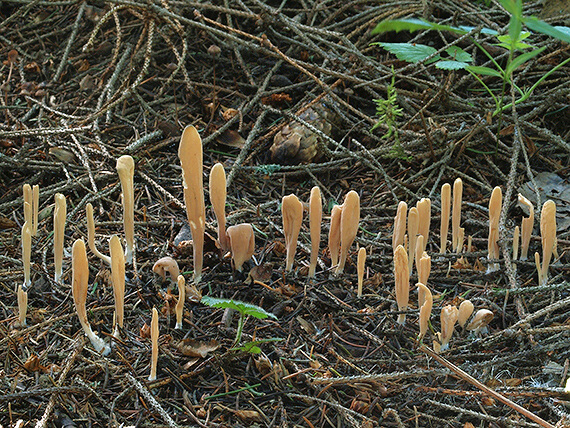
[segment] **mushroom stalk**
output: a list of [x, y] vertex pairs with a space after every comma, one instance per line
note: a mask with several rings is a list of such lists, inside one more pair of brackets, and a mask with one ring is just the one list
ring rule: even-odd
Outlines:
[[23, 289], [26, 290], [31, 286], [31, 229], [30, 224], [26, 221], [22, 227], [21, 237], [22, 243], [22, 255], [24, 271], [24, 276]]
[[520, 231], [519, 226], [515, 226], [513, 234], [513, 240], [512, 245], [513, 249], [512, 254], [512, 260], [517, 260], [518, 256], [519, 244], [519, 239]]
[[329, 250], [331, 258], [331, 267], [338, 265], [339, 256], [340, 252], [340, 227], [342, 212], [342, 206], [338, 205], [334, 205], [331, 212], [330, 226], [328, 238], [328, 242]]
[[183, 132], [180, 143], [178, 153], [182, 168], [182, 174], [185, 204], [193, 241], [194, 282], [198, 283], [201, 277], [203, 264], [203, 255], [205, 224], [205, 210], [203, 186], [203, 164], [202, 141], [195, 126], [187, 126]]
[[84, 241], [79, 239], [74, 242], [72, 249], [72, 289], [73, 299], [80, 323], [86, 335], [89, 339], [95, 350], [103, 355], [108, 355], [111, 350], [109, 346], [105, 344], [104, 340], [98, 336], [95, 332], [93, 332], [87, 318], [86, 305], [86, 301], [88, 288], [89, 270], [85, 246]]
[[115, 315], [116, 324], [114, 328], [113, 336], [118, 338], [120, 334], [120, 329], [123, 329], [124, 325], [124, 305], [125, 283], [125, 257], [120, 240], [115, 234], [110, 239], [109, 246], [111, 261], [111, 274], [115, 304]]
[[158, 340], [159, 334], [158, 317], [158, 313], [157, 309], [153, 307], [152, 313], [151, 328], [151, 342], [152, 346], [151, 357], [151, 369], [148, 381], [155, 381], [157, 378], [157, 371], [158, 349]]
[[451, 205], [451, 188], [450, 184], [446, 183], [442, 185], [441, 192], [441, 213], [440, 236], [440, 253], [446, 253], [446, 249], [449, 226], [450, 211]]
[[54, 226], [54, 260], [55, 274], [54, 281], [60, 284], [63, 272], [63, 263], [64, 241], [65, 235], [66, 213], [66, 201], [65, 196], [59, 193], [55, 193]]
[[426, 333], [428, 329], [429, 323], [429, 319], [431, 314], [433, 303], [433, 297], [431, 292], [427, 286], [422, 283], [417, 283], [418, 291], [418, 297], [420, 310], [419, 321], [419, 331], [418, 340], [422, 340]]
[[185, 298], [185, 278], [180, 274], [177, 278], [178, 291], [179, 291], [178, 301], [175, 307], [176, 317], [176, 322], [175, 329], [182, 329], [183, 323], [183, 313]]
[[242, 267], [244, 263], [252, 258], [255, 250], [255, 238], [253, 228], [250, 223], [244, 223], [231, 226], [227, 229], [228, 242], [230, 246], [232, 258], [236, 270], [240, 272], [242, 271]]
[[548, 278], [548, 270], [552, 256], [556, 246], [556, 204], [551, 200], [547, 200], [543, 205], [541, 212], [540, 226], [543, 255], [542, 253], [541, 281], [541, 285], [546, 285]]
[[518, 193], [518, 200], [519, 204], [526, 206], [529, 212], [529, 217], [522, 218], [521, 227], [521, 245], [520, 260], [526, 260], [528, 256], [528, 253], [531, 236], [534, 225], [534, 207], [532, 203], [526, 198], [522, 195]]
[[[395, 289], [396, 299], [399, 311], [403, 311], [407, 310], [409, 302], [409, 281], [408, 260], [408, 256], [406, 251], [402, 245], [398, 245], [394, 254]], [[397, 324], [405, 325], [406, 315], [407, 314], [403, 313], [398, 316]]]
[[409, 244], [408, 248], [410, 249], [409, 254], [409, 268], [410, 274], [412, 273], [414, 258], [415, 260], [415, 250], [418, 236], [419, 226], [419, 215], [417, 207], [413, 207], [409, 209], [408, 218], [408, 240]]
[[[413, 257], [415, 259], [416, 263], [416, 269], [419, 275], [420, 265], [419, 267], [420, 260], [424, 252], [422, 249], [424, 246], [425, 240], [423, 235], [418, 235], [416, 241], [415, 247], [413, 248], [410, 247], [409, 256]], [[427, 282], [418, 281], [423, 283], [427, 286]]]
[[361, 247], [358, 252], [357, 267], [357, 274], [358, 282], [357, 295], [359, 298], [362, 297], [363, 282], [365, 269], [366, 255], [366, 249], [363, 247]]
[[309, 205], [309, 218], [310, 226], [311, 248], [310, 264], [309, 268], [308, 277], [314, 278], [316, 270], [318, 256], [320, 243], [320, 237], [322, 218], [322, 199], [320, 190], [318, 186], [316, 186], [311, 189]]
[[135, 167], [133, 158], [127, 154], [117, 159], [116, 168], [120, 180], [122, 191], [123, 217], [124, 230], [126, 243], [125, 259], [126, 263], [132, 263], [135, 248], [134, 225], [134, 169]]
[[18, 310], [19, 326], [22, 327], [26, 326], [26, 319], [28, 299], [28, 292], [24, 291], [21, 284], [18, 287], [17, 295], [18, 305]]
[[99, 258], [104, 261], [107, 265], [111, 266], [111, 258], [99, 252], [95, 244], [95, 228], [93, 212], [93, 208], [90, 202], [86, 206], [86, 211], [88, 234], [88, 244], [91, 251]]
[[282, 205], [281, 209], [282, 213], [283, 229], [285, 238], [286, 252], [286, 272], [290, 272], [293, 266], [294, 258], [298, 242], [297, 242], [302, 224], [303, 212], [303, 205], [299, 200], [296, 195], [292, 194], [282, 198]]
[[461, 252], [462, 248], [462, 244], [459, 243], [459, 239], [461, 216], [462, 196], [463, 188], [463, 184], [461, 178], [457, 178], [454, 183], [453, 188], [453, 194], [452, 217], [452, 250], [457, 253]]
[[398, 205], [396, 215], [394, 221], [394, 226], [392, 240], [392, 245], [394, 253], [398, 245], [403, 245], [404, 241], [404, 237], [406, 230], [406, 225], [407, 205], [405, 201], [400, 201]]
[[210, 199], [217, 223], [218, 241], [222, 250], [225, 252], [229, 250], [229, 246], [228, 239], [226, 235], [226, 218], [225, 209], [227, 193], [226, 176], [224, 168], [221, 163], [217, 163], [211, 168], [209, 179], [209, 185]]
[[[336, 270], [336, 274], [342, 273], [348, 256], [348, 252], [357, 235], [360, 218], [360, 200], [359, 195], [351, 189], [344, 198], [341, 220], [341, 225], [340, 229], [341, 239], [340, 260]], [[405, 220], [404, 222], [404, 229], [405, 227]]]
[[[496, 260], [499, 256], [499, 248], [498, 244], [499, 234], [499, 221], [502, 204], [502, 192], [500, 187], [494, 187], [489, 203], [489, 224], [488, 247], [488, 260]], [[499, 269], [499, 263], [490, 263], [487, 269], [487, 273], [493, 272]]]

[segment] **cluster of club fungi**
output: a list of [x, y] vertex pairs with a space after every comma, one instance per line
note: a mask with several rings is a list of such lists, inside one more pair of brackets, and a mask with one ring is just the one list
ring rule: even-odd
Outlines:
[[[400, 202], [395, 216], [392, 239], [396, 301], [399, 313], [397, 323], [404, 324], [409, 305], [410, 279], [415, 260], [418, 283], [419, 332], [418, 340], [422, 340], [428, 331], [433, 302], [432, 294], [428, 285], [432, 259], [426, 252], [431, 220], [431, 200], [424, 198], [408, 210], [406, 202]], [[115, 304], [113, 336], [119, 338], [124, 321], [125, 265], [132, 263], [136, 245], [134, 229], [134, 160], [126, 154], [117, 160], [116, 168], [121, 183], [125, 250], [118, 235], [109, 238], [109, 255], [102, 254], [95, 246], [95, 227], [91, 203], [86, 206], [88, 245], [92, 253], [110, 267]], [[204, 237], [206, 222], [203, 181], [203, 158], [201, 137], [192, 125], [183, 131], [178, 153], [181, 164], [184, 199], [193, 242], [193, 283], [199, 283], [202, 273]], [[231, 255], [234, 268], [239, 271], [255, 252], [254, 230], [251, 224], [243, 223], [226, 227], [225, 209], [227, 192], [224, 166], [218, 162], [211, 169], [209, 180], [210, 199], [217, 223], [217, 237], [220, 248]], [[336, 205], [331, 209], [328, 242], [331, 264], [336, 274], [342, 274], [351, 247], [357, 235], [360, 219], [360, 198], [356, 191], [348, 191], [342, 205]], [[72, 246], [72, 290], [74, 302], [81, 326], [95, 349], [104, 356], [111, 352], [111, 346], [92, 330], [87, 317], [86, 302], [89, 279], [88, 260], [84, 241], [78, 238]], [[22, 250], [25, 281], [17, 287], [18, 325], [26, 326], [27, 291], [31, 285], [30, 266], [32, 236], [37, 235], [39, 187], [25, 184], [23, 188], [24, 204], [24, 224], [22, 228]], [[442, 308], [440, 318], [441, 332], [434, 332], [433, 347], [438, 352], [447, 350], [456, 322], [464, 330], [482, 332], [493, 318], [493, 312], [485, 308], [476, 311], [471, 301], [463, 300], [459, 307], [448, 305]], [[452, 185], [445, 183], [441, 189], [440, 253], [447, 253], [449, 218], [451, 213], [452, 232], [451, 249], [457, 253], [463, 252], [465, 235], [461, 226], [462, 180], [458, 178]], [[290, 272], [293, 268], [298, 238], [302, 226], [304, 207], [296, 195], [283, 196], [281, 207], [286, 253], [285, 271]], [[540, 221], [542, 244], [542, 264], [539, 253], [535, 253], [539, 285], [546, 284], [548, 277], [548, 269], [552, 256], [556, 256], [556, 204], [549, 199], [542, 207]], [[311, 189], [308, 207], [311, 250], [308, 277], [315, 277], [319, 252], [322, 220], [322, 197], [318, 186]], [[63, 274], [64, 238], [66, 219], [66, 198], [58, 192], [55, 196], [53, 245], [54, 253], [55, 282], [61, 283]], [[499, 219], [502, 206], [501, 188], [495, 187], [489, 201], [488, 273], [498, 269], [499, 247]], [[530, 201], [519, 194], [519, 202], [530, 214], [514, 229], [512, 259], [525, 260], [528, 256], [530, 239], [534, 224], [534, 207]], [[187, 286], [176, 261], [170, 257], [164, 257], [154, 264], [153, 271], [166, 280], [167, 274], [180, 290], [176, 307], [176, 328], [182, 328], [182, 317]], [[150, 380], [156, 380], [159, 329], [157, 309], [153, 308], [151, 326], [152, 355]], [[366, 250], [360, 247], [357, 259], [358, 297], [362, 296], [363, 279], [365, 270]], [[468, 237], [468, 252], [472, 238]]]

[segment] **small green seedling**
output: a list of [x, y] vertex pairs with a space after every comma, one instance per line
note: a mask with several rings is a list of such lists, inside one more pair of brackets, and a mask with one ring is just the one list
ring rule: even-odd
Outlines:
[[232, 309], [240, 313], [240, 317], [238, 321], [238, 326], [234, 342], [234, 346], [240, 342], [245, 321], [247, 316], [252, 316], [259, 319], [264, 319], [269, 318], [278, 319], [275, 315], [266, 311], [260, 307], [252, 304], [230, 299], [216, 298], [208, 296], [203, 296], [200, 302], [211, 307], [217, 308]]
[[261, 354], [261, 349], [259, 345], [270, 342], [275, 342], [282, 341], [282, 338], [269, 338], [267, 339], [260, 339], [248, 342], [247, 342], [241, 346], [232, 348], [229, 350], [234, 351], [241, 351], [252, 354]]

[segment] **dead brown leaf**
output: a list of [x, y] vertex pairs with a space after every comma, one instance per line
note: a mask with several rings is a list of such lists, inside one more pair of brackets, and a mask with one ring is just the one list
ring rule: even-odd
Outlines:
[[203, 341], [196, 340], [192, 339], [184, 339], [176, 344], [176, 349], [181, 353], [186, 356], [203, 358], [207, 357], [208, 353], [212, 352], [218, 349], [221, 346], [217, 340]]

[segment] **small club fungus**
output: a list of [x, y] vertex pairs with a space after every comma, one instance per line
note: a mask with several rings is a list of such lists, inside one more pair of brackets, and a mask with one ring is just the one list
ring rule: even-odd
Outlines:
[[65, 235], [66, 213], [66, 201], [65, 196], [59, 193], [55, 193], [54, 224], [54, 262], [55, 274], [54, 281], [60, 284], [63, 272], [63, 265], [64, 241]]
[[158, 313], [157, 309], [153, 307], [152, 313], [151, 326], [151, 331], [150, 329], [151, 337], [151, 369], [150, 374], [148, 378], [149, 381], [155, 381], [157, 378], [157, 371], [158, 349], [159, 328], [158, 323]]
[[177, 278], [177, 282], [179, 294], [177, 303], [175, 307], [176, 317], [176, 322], [175, 329], [182, 329], [183, 323], [183, 311], [185, 299], [185, 290], [186, 286], [184, 277], [180, 274]]
[[209, 179], [209, 187], [210, 199], [217, 223], [218, 241], [222, 250], [226, 253], [229, 249], [228, 239], [226, 235], [226, 218], [225, 209], [227, 193], [226, 176], [224, 168], [221, 163], [217, 163], [211, 168]]
[[449, 183], [442, 184], [441, 193], [441, 213], [440, 236], [440, 253], [446, 253], [447, 240], [449, 227], [449, 223], [451, 203], [451, 187]]
[[460, 328], [465, 328], [465, 326], [467, 322], [471, 316], [474, 310], [474, 306], [472, 302], [469, 300], [465, 300], [460, 304], [458, 312], [458, 324], [462, 327]]
[[178, 154], [181, 163], [184, 194], [187, 216], [191, 231], [193, 243], [194, 282], [198, 283], [201, 277], [203, 264], [203, 255], [205, 224], [205, 209], [203, 185], [203, 162], [202, 141], [195, 126], [187, 126], [182, 133]]
[[125, 255], [119, 238], [114, 234], [110, 239], [109, 246], [111, 261], [111, 276], [113, 288], [115, 304], [115, 320], [116, 324], [114, 327], [113, 336], [117, 338], [119, 337], [120, 331], [124, 326], [124, 306], [125, 284]]
[[494, 317], [493, 312], [487, 309], [481, 309], [477, 311], [472, 320], [467, 326], [466, 329], [475, 333], [485, 333], [487, 330], [487, 325], [491, 322]]
[[95, 243], [95, 228], [93, 212], [93, 208], [90, 202], [86, 206], [86, 211], [88, 234], [88, 244], [91, 251], [99, 258], [104, 261], [107, 265], [111, 266], [111, 257], [104, 255], [97, 250]]
[[417, 283], [418, 291], [418, 305], [420, 309], [419, 320], [419, 330], [418, 340], [422, 340], [426, 333], [428, 329], [429, 321], [432, 309], [433, 303], [433, 297], [431, 292], [427, 286], [422, 283]]
[[[28, 221], [30, 226], [30, 230], [32, 237], [37, 235], [38, 222], [39, 200], [39, 186], [35, 184], [32, 188], [29, 184], [23, 184], [24, 210], [24, 222]], [[24, 205], [28, 202], [28, 206]]]
[[431, 257], [424, 251], [418, 263], [417, 261], [418, 281], [426, 286], [431, 272]]
[[89, 270], [85, 246], [84, 241], [79, 239], [74, 242], [72, 249], [72, 289], [73, 299], [80, 323], [86, 335], [89, 339], [95, 350], [103, 355], [108, 355], [111, 350], [109, 346], [96, 333], [92, 331], [91, 327], [87, 318], [86, 305], [86, 301], [88, 288]]
[[21, 235], [22, 245], [22, 255], [24, 271], [24, 275], [23, 290], [27, 290], [27, 288], [31, 286], [31, 229], [30, 224], [26, 221], [22, 227]]
[[443, 351], [447, 350], [449, 347], [449, 342], [452, 336], [454, 330], [454, 326], [458, 319], [458, 310], [456, 306], [448, 305], [442, 308], [440, 317], [441, 325], [441, 345], [440, 350]]
[[123, 155], [117, 159], [116, 165], [116, 169], [119, 176], [122, 192], [123, 217], [123, 221], [126, 245], [125, 258], [126, 263], [132, 263], [135, 246], [134, 223], [134, 169], [135, 167], [133, 158], [128, 155]]
[[340, 252], [340, 227], [342, 212], [342, 205], [334, 205], [331, 211], [330, 230], [329, 228], [328, 242], [329, 250], [331, 258], [331, 267], [338, 265], [338, 263]]
[[298, 241], [298, 236], [302, 225], [303, 211], [303, 205], [299, 200], [296, 195], [292, 194], [282, 198], [282, 205], [281, 209], [282, 213], [283, 229], [285, 238], [286, 254], [286, 272], [290, 272], [292, 269]]
[[[498, 243], [499, 235], [499, 220], [502, 207], [502, 192], [500, 187], [494, 187], [489, 203], [489, 224], [488, 247], [488, 260], [495, 260], [499, 258], [499, 247]], [[499, 270], [499, 263], [490, 263], [487, 269], [487, 273], [494, 272]]]
[[357, 295], [359, 298], [362, 297], [363, 282], [365, 269], [366, 255], [366, 249], [363, 247], [361, 247], [358, 252], [357, 267], [357, 274], [358, 282]]
[[28, 299], [28, 293], [23, 289], [21, 284], [19, 284], [17, 293], [18, 309], [18, 326], [22, 327], [26, 326], [26, 319]]
[[156, 261], [152, 268], [153, 272], [161, 277], [164, 283], [167, 279], [167, 272], [169, 275], [170, 280], [173, 284], [177, 280], [179, 273], [179, 267], [176, 261], [172, 257], [166, 256]]
[[534, 206], [529, 200], [519, 193], [518, 196], [518, 200], [519, 204], [524, 206], [528, 209], [529, 213], [529, 217], [523, 217], [521, 223], [521, 243], [520, 260], [527, 260], [530, 241], [532, 232], [534, 225]]
[[463, 184], [461, 179], [457, 178], [454, 183], [453, 188], [452, 220], [452, 250], [457, 253], [461, 252], [462, 248], [462, 241], [460, 244], [459, 239], [461, 216], [462, 200]]
[[[402, 245], [398, 245], [394, 254], [395, 289], [396, 299], [399, 311], [405, 311], [408, 309], [409, 297], [409, 281], [408, 260], [408, 256], [406, 251]], [[399, 314], [397, 322], [402, 325], [405, 324], [406, 317], [406, 313]]]
[[252, 258], [255, 250], [255, 238], [253, 228], [248, 222], [228, 227], [227, 232], [228, 240], [235, 269], [240, 272], [242, 271], [242, 267], [244, 263]]
[[314, 278], [316, 270], [318, 256], [320, 243], [320, 237], [322, 218], [322, 199], [320, 190], [318, 186], [316, 186], [311, 189], [309, 205], [309, 218], [310, 226], [311, 248], [310, 263], [308, 277]]
[[548, 280], [548, 270], [553, 253], [556, 247], [556, 204], [551, 200], [547, 200], [543, 205], [541, 212], [540, 226], [542, 246], [542, 265], [540, 273], [540, 285], [545, 285]]
[[346, 195], [343, 204], [340, 229], [341, 240], [340, 259], [335, 273], [338, 274], [342, 273], [348, 256], [348, 252], [357, 235], [360, 218], [360, 197], [355, 191], [351, 190]]
[[400, 201], [398, 205], [396, 215], [394, 221], [392, 241], [392, 245], [394, 253], [398, 245], [403, 245], [404, 241], [404, 237], [406, 230], [406, 225], [407, 205], [405, 201]]

